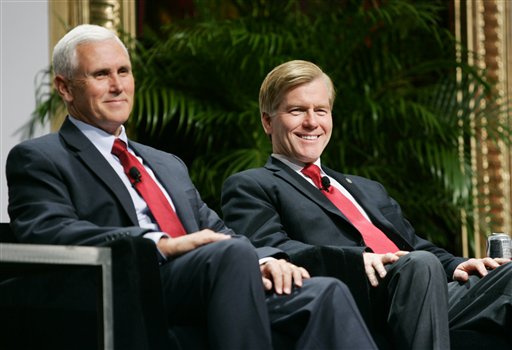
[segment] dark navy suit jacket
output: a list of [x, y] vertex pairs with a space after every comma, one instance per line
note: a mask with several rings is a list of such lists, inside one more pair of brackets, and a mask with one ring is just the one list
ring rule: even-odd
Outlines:
[[[360, 234], [337, 208], [316, 188], [305, 179], [276, 158], [270, 157], [264, 167], [247, 170], [229, 177], [224, 183], [222, 195], [222, 208], [226, 224], [238, 233], [247, 235], [256, 246], [271, 246], [281, 249], [290, 255], [292, 260], [299, 263], [315, 273], [341, 276], [354, 292], [354, 283], [362, 284], [361, 279], [365, 280], [362, 253], [366, 248]], [[398, 203], [390, 197], [383, 186], [379, 183], [359, 176], [345, 175], [324, 167], [324, 171], [344, 186], [364, 209], [374, 223], [403, 251], [425, 250], [437, 255], [444, 267], [449, 280], [455, 268], [465, 259], [456, 257], [417, 235], [411, 225], [404, 217]]]

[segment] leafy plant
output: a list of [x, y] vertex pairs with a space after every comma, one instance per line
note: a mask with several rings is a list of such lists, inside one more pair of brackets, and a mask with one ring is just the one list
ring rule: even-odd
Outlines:
[[[338, 92], [333, 112], [334, 126], [332, 139], [323, 156], [324, 164], [346, 173], [359, 174], [382, 182], [402, 206], [405, 213], [420, 234], [453, 251], [458, 252], [457, 238], [461, 227], [461, 209], [471, 213], [471, 159], [467, 143], [480, 129], [480, 120], [499, 120], [496, 116], [504, 112], [495, 104], [479, 102], [493, 100], [491, 85], [485, 79], [485, 72], [463, 64], [456, 58], [463, 54], [451, 34], [442, 26], [445, 1], [419, 0], [366, 0], [324, 1], [290, 0], [284, 1], [196, 0], [197, 17], [175, 22], [156, 33], [147, 33], [136, 45], [132, 58], [137, 85], [136, 103], [129, 127], [133, 137], [179, 155], [189, 164], [192, 177], [207, 203], [218, 210], [222, 181], [231, 174], [244, 169], [263, 165], [271, 151], [271, 145], [261, 128], [258, 105], [259, 87], [267, 72], [277, 65], [291, 59], [305, 59], [316, 63], [332, 78]], [[507, 129], [496, 123], [486, 124], [486, 131], [507, 142], [511, 138]], [[457, 70], [463, 79], [455, 80]]]

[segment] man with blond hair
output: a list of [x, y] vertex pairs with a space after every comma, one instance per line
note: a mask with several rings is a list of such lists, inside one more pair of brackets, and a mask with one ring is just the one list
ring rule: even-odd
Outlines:
[[222, 208], [226, 224], [236, 231], [247, 235], [256, 247], [271, 246], [287, 252], [295, 262], [304, 266], [317, 275], [335, 276], [347, 283], [356, 299], [378, 342], [382, 335], [388, 338], [380, 344], [391, 344], [392, 349], [450, 349], [449, 330], [476, 330], [497, 336], [501, 342], [510, 345], [512, 278], [512, 264], [506, 264], [510, 259], [468, 259], [456, 257], [419, 236], [404, 216], [398, 203], [389, 196], [381, 184], [366, 178], [339, 173], [324, 166], [321, 156], [330, 139], [333, 127], [332, 112], [335, 96], [332, 80], [316, 65], [308, 61], [294, 60], [279, 65], [267, 75], [260, 88], [260, 111], [263, 130], [271, 138], [272, 154], [264, 167], [241, 172], [230, 177], [225, 182], [222, 194]]

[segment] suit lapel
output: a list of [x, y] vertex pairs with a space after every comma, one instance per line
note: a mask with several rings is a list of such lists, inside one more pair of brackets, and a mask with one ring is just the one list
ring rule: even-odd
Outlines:
[[[270, 157], [265, 166], [269, 170], [273, 172], [278, 177], [287, 182], [307, 197], [325, 210], [341, 218], [352, 225], [348, 219], [339, 211], [329, 199], [307, 181], [283, 163], [277, 159]], [[335, 179], [352, 194], [354, 198], [363, 208], [372, 220], [373, 223], [385, 232], [392, 232], [399, 235], [392, 223], [383, 216], [378, 207], [372, 204], [372, 199], [367, 197], [346, 175], [336, 172], [328, 168], [323, 166], [323, 170], [330, 176]]]
[[102, 155], [80, 130], [73, 125], [67, 118], [58, 133], [67, 145], [69, 150], [76, 155], [91, 172], [112, 191], [126, 213], [134, 225], [138, 226], [138, 222], [135, 209], [130, 196], [123, 183], [119, 177]]
[[186, 191], [183, 190], [183, 184], [177, 176], [177, 172], [172, 170], [169, 166], [169, 162], [163, 157], [159, 156], [159, 153], [141, 144], [130, 141], [130, 146], [144, 161], [152, 170], [155, 175], [170, 197], [174, 205], [177, 214], [187, 232], [193, 232], [197, 230], [197, 225], [195, 221], [195, 215], [188, 199]]
[[273, 172], [275, 176], [276, 176], [287, 182], [307, 197], [325, 210], [337, 216], [350, 223], [346, 217], [342, 214], [326, 196], [321, 193], [321, 191], [311, 184], [305, 179], [283, 163], [274, 157], [270, 157], [265, 166], [269, 170]]

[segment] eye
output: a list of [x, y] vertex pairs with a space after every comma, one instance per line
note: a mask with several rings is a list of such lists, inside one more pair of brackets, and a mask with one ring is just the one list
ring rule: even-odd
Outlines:
[[126, 76], [130, 74], [131, 70], [127, 67], [123, 67], [118, 70], [118, 74], [122, 76]]
[[93, 74], [94, 77], [97, 78], [101, 79], [102, 78], [108, 77], [109, 73], [107, 70], [100, 70], [102, 71], [98, 71]]
[[321, 116], [325, 116], [329, 114], [329, 110], [325, 109], [317, 109], [316, 111], [317, 115]]
[[304, 112], [304, 110], [300, 108], [292, 108], [289, 112], [291, 115], [295, 116], [299, 116], [303, 114]]

